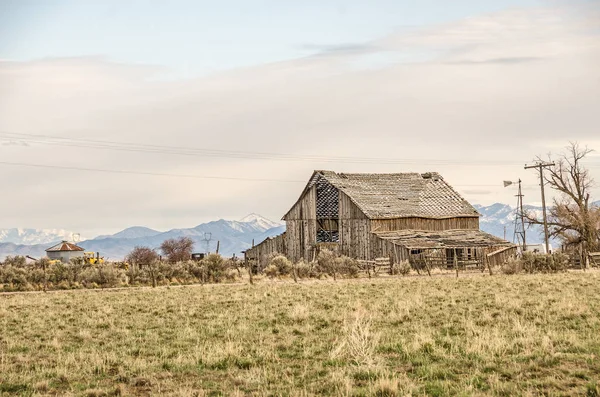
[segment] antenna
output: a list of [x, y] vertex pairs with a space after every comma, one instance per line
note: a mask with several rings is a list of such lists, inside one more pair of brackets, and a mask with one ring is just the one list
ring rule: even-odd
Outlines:
[[206, 247], [206, 252], [208, 255], [209, 251], [210, 242], [212, 239], [212, 233], [208, 232], [206, 232], [205, 231], [203, 240], [205, 241]]

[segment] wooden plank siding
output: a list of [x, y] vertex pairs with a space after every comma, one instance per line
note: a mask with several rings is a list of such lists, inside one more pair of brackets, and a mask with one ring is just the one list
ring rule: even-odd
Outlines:
[[372, 231], [377, 232], [403, 230], [423, 230], [438, 231], [458, 229], [467, 230], [479, 230], [479, 217], [460, 217], [439, 219], [431, 218], [409, 217], [411, 218], [381, 219], [371, 219], [370, 226]]
[[245, 253], [245, 260], [253, 260], [257, 262], [260, 269], [264, 269], [268, 264], [268, 257], [274, 253], [279, 253], [287, 256], [286, 241], [285, 239], [286, 233], [284, 233], [275, 237], [269, 238], [249, 249]]
[[370, 237], [370, 247], [369, 260], [373, 260], [376, 258], [381, 258], [385, 257], [390, 258], [390, 264], [398, 263], [404, 260], [410, 260], [410, 253], [408, 249], [402, 246], [395, 244], [388, 240], [383, 239], [372, 233]]
[[517, 254], [517, 249], [516, 245], [511, 247], [505, 247], [497, 249], [498, 250], [489, 249], [490, 253], [487, 254], [487, 261], [489, 266], [494, 267], [500, 266], [507, 262], [508, 258]]
[[314, 186], [305, 193], [288, 213], [285, 218], [286, 222], [286, 244], [287, 256], [291, 261], [296, 262], [303, 259], [309, 262], [314, 254], [314, 247], [316, 243], [316, 232], [317, 228], [316, 215], [316, 187]]
[[371, 237], [370, 222], [366, 216], [352, 201], [347, 195], [340, 191], [339, 198], [339, 225], [340, 247], [340, 253], [353, 258], [366, 260], [371, 259], [370, 248], [370, 241]]

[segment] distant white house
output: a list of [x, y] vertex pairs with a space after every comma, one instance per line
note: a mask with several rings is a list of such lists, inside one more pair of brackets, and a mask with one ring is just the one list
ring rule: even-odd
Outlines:
[[[546, 248], [545, 243], [541, 243], [537, 244], [527, 244], [525, 252], [533, 252], [535, 253], [546, 254]], [[552, 246], [553, 245], [549, 244], [549, 248], [550, 252], [548, 253], [552, 253], [554, 251]]]
[[84, 249], [72, 243], [66, 241], [62, 241], [62, 242], [51, 247], [45, 250], [49, 259], [54, 260], [59, 260], [64, 263], [68, 263], [71, 258], [76, 258], [84, 256]]

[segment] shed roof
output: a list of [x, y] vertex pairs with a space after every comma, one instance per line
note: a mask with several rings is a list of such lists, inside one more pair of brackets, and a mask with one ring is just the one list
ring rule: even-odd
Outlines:
[[464, 248], [487, 247], [492, 246], [496, 247], [513, 246], [514, 244], [492, 235], [478, 230], [457, 230], [435, 231], [404, 230], [399, 231], [379, 232], [373, 233], [383, 239], [410, 249], [454, 248]]
[[54, 252], [73, 251], [84, 251], [84, 249], [72, 243], [70, 243], [66, 241], [62, 241], [62, 242], [45, 250], [47, 252]]
[[443, 179], [441, 175], [435, 172], [422, 173], [399, 173], [377, 174], [355, 173], [349, 174], [323, 170], [314, 172], [301, 197], [322, 178], [348, 196], [353, 203], [370, 219], [385, 219], [409, 217], [440, 218], [463, 217], [480, 217], [478, 211], [470, 204]]

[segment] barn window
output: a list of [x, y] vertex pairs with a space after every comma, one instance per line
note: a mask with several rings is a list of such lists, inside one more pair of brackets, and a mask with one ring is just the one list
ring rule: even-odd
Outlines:
[[317, 242], [339, 242], [339, 190], [322, 178], [316, 182], [316, 200], [317, 234]]

